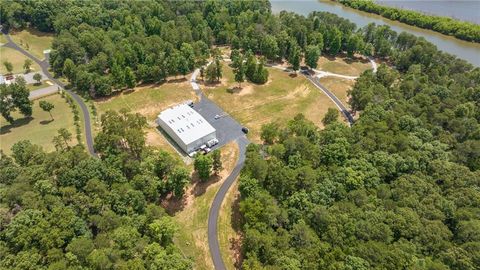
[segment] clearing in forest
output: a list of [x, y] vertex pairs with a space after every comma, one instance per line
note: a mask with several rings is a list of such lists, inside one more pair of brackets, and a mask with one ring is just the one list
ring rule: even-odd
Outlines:
[[10, 35], [13, 41], [39, 59], [41, 60], [45, 59], [43, 51], [52, 47], [53, 34], [38, 31], [34, 29], [29, 28], [21, 31], [10, 33]]
[[[72, 138], [70, 145], [77, 145], [75, 128], [72, 110], [64, 99], [58, 94], [49, 96], [35, 100], [33, 106], [33, 113], [31, 117], [25, 117], [17, 112], [11, 113], [16, 121], [11, 125], [2, 118], [0, 120], [0, 147], [6, 154], [10, 154], [12, 145], [21, 140], [30, 140], [32, 144], [41, 145], [46, 152], [54, 151], [55, 148], [52, 142], [53, 137], [58, 135], [57, 132], [60, 128], [65, 128], [71, 132]], [[52, 121], [49, 113], [42, 110], [38, 104], [40, 100], [45, 100], [51, 103], [55, 106], [51, 112], [54, 120]], [[80, 118], [80, 126], [84, 127], [82, 116]]]
[[318, 61], [318, 65], [317, 69], [323, 71], [349, 76], [358, 76], [364, 71], [372, 68], [372, 67], [368, 59], [363, 57], [357, 57], [353, 59], [346, 57], [336, 56], [338, 57], [325, 56], [321, 56]]
[[322, 126], [321, 120], [322, 120], [329, 107], [336, 108], [333, 102], [325, 95], [314, 86], [303, 76], [299, 74], [295, 76], [288, 72], [272, 68], [268, 68], [269, 74], [269, 79], [267, 83], [263, 85], [258, 85], [247, 82], [242, 83], [242, 89], [238, 88], [239, 84], [235, 81], [232, 69], [224, 63], [223, 70], [223, 79], [218, 85], [208, 86], [202, 86], [202, 89], [209, 98], [215, 102], [238, 121], [250, 129], [249, 138], [255, 142], [260, 142], [261, 126], [272, 121], [283, 123], [298, 114], [303, 113], [306, 117], [320, 127]]

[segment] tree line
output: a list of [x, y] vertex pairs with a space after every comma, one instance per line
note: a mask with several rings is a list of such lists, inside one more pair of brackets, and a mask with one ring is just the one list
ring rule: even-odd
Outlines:
[[480, 42], [480, 25], [474, 23], [461, 21], [448, 17], [430, 15], [424, 14], [420, 12], [382, 5], [377, 4], [373, 1], [363, 0], [359, 1], [343, 0], [338, 0], [338, 2], [346, 6], [363, 11], [377, 14], [383, 17], [418, 27], [435, 31], [447, 35], [453, 36], [463, 40], [475, 42]]

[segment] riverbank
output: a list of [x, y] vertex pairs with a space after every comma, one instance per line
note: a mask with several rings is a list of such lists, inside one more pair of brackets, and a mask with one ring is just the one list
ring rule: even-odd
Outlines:
[[480, 44], [461, 40], [454, 37], [441, 34], [437, 32], [412, 26], [399, 22], [390, 20], [379, 15], [368, 13], [344, 6], [336, 2], [330, 1], [305, 0], [299, 1], [271, 0], [271, 8], [273, 13], [279, 13], [283, 10], [300, 14], [306, 16], [314, 11], [320, 11], [329, 12], [345, 18], [354, 23], [360, 28], [372, 23], [379, 25], [387, 25], [393, 30], [399, 33], [406, 32], [424, 38], [436, 46], [439, 50], [456, 56], [461, 59], [465, 60], [477, 67], [480, 67]]
[[468, 22], [461, 21], [451, 18], [424, 14], [420, 12], [377, 4], [372, 1], [362, 1], [340, 0], [332, 0], [348, 7], [367, 12], [376, 14], [388, 19], [401, 22], [410, 25], [425, 29], [433, 30], [433, 31], [441, 33], [445, 35], [453, 36], [459, 39], [474, 42], [480, 42], [480, 25]]

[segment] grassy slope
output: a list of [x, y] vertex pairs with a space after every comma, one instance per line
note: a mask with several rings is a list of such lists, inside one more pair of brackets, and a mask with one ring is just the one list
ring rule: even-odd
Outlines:
[[355, 80], [352, 80], [335, 77], [324, 77], [319, 79], [323, 86], [324, 86], [336, 96], [340, 99], [345, 106], [349, 107], [348, 100], [347, 91], [351, 89], [355, 83]]
[[21, 31], [11, 33], [11, 36], [14, 42], [18, 44], [38, 58], [40, 59], [44, 59], [43, 51], [47, 49], [51, 48], [53, 39], [53, 34], [41, 32], [34, 29], [26, 29]]
[[[40, 145], [47, 151], [51, 151], [55, 150], [52, 141], [53, 137], [57, 134], [58, 129], [62, 128], [66, 128], [73, 134], [72, 144], [76, 144], [75, 127], [73, 124], [73, 114], [69, 106], [61, 96], [56, 94], [35, 101], [33, 107], [33, 113], [30, 119], [23, 118], [23, 116], [17, 112], [16, 112], [11, 115], [16, 119], [13, 125], [9, 125], [2, 117], [0, 125], [1, 126], [0, 137], [0, 147], [5, 153], [10, 154], [10, 149], [13, 144], [21, 140], [29, 140], [34, 144]], [[51, 121], [50, 115], [39, 108], [38, 103], [41, 100], [46, 100], [54, 104], [55, 108], [52, 110], [52, 114], [55, 120]]]
[[39, 90], [37, 89], [45, 88], [51, 86], [51, 85], [46, 82], [48, 81], [41, 81], [41, 83], [39, 84], [35, 83], [31, 84], [27, 84], [27, 89], [30, 91]]
[[372, 68], [371, 65], [367, 59], [360, 58], [352, 59], [345, 57], [326, 57], [322, 56], [319, 60], [317, 69], [324, 71], [350, 76], [358, 76], [364, 71]]
[[240, 220], [238, 209], [238, 198], [239, 194], [238, 189], [238, 180], [229, 190], [222, 204], [220, 211], [218, 227], [220, 248], [221, 248], [222, 257], [228, 270], [236, 269], [236, 267], [240, 262], [241, 239], [239, 234]]
[[[194, 261], [195, 269], [204, 270], [213, 269], [213, 264], [209, 250], [207, 232], [208, 216], [211, 204], [216, 193], [226, 177], [230, 174], [234, 167], [237, 159], [239, 150], [236, 144], [232, 142], [222, 147], [222, 160], [224, 168], [218, 177], [212, 176], [210, 180], [205, 183], [199, 183], [196, 179], [187, 191], [184, 199], [180, 202], [175, 202], [168, 206], [169, 212], [173, 209], [178, 209], [174, 216], [180, 227], [180, 231], [175, 238], [176, 245], [180, 247], [184, 255], [190, 258]], [[178, 210], [179, 206], [182, 210]]]
[[[0, 67], [0, 74], [3, 74], [7, 72], [4, 65], [3, 64], [4, 61], [8, 61], [12, 63], [13, 67], [13, 73], [22, 73], [24, 72], [23, 68], [24, 62], [27, 58], [26, 56], [19, 52], [13, 49], [2, 46], [1, 48], [0, 46], [0, 56], [1, 60]], [[32, 72], [41, 70], [37, 63], [33, 63], [31, 66]]]
[[256, 85], [248, 83], [242, 83], [243, 89], [234, 93], [228, 90], [239, 85], [234, 80], [232, 71], [230, 67], [224, 66], [223, 71], [224, 78], [219, 86], [202, 88], [207, 95], [241, 123], [250, 129], [249, 137], [258, 143], [260, 140], [260, 130], [262, 125], [274, 121], [283, 122], [293, 118], [297, 113], [302, 113], [309, 119], [319, 126], [321, 126], [321, 120], [329, 107], [336, 108], [332, 101], [329, 99], [302, 76], [291, 77], [288, 73], [273, 68], [269, 68], [270, 75], [269, 80], [265, 85]]

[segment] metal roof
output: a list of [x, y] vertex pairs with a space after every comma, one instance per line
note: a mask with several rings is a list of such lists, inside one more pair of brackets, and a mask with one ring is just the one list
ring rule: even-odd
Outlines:
[[208, 122], [198, 113], [189, 106], [185, 104], [181, 104], [169, 108], [161, 112], [158, 116], [159, 119], [169, 126], [184, 143], [188, 144], [197, 140], [216, 131]]

